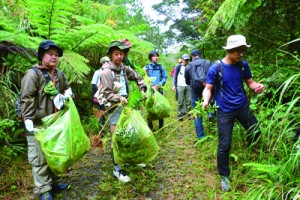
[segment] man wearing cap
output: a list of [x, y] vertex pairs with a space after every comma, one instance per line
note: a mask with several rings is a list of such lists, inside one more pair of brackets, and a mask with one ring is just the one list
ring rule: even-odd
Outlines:
[[217, 62], [213, 64], [209, 70], [206, 81], [206, 86], [203, 92], [204, 101], [202, 105], [204, 108], [208, 105], [211, 95], [212, 89], [215, 85], [217, 87], [216, 102], [218, 109], [217, 115], [218, 119], [218, 130], [219, 140], [217, 156], [217, 165], [218, 171], [221, 176], [221, 188], [225, 191], [229, 190], [231, 181], [230, 177], [229, 158], [229, 153], [231, 148], [232, 132], [235, 120], [238, 120], [248, 133], [247, 136], [247, 141], [249, 145], [258, 139], [260, 132], [256, 131], [258, 122], [252, 111], [250, 110], [247, 98], [243, 89], [243, 81], [245, 81], [248, 87], [256, 93], [259, 94], [263, 92], [265, 88], [263, 84], [258, 83], [253, 80], [250, 68], [247, 62], [241, 60], [250, 45], [247, 45], [245, 36], [240, 35], [230, 35], [227, 40], [227, 45], [223, 48], [227, 51], [227, 55], [221, 60], [222, 80], [223, 84], [222, 88], [218, 86], [218, 75], [219, 71]]
[[[208, 70], [211, 64], [209, 60], [201, 58], [201, 54], [199, 50], [195, 48], [191, 53], [192, 60], [188, 66], [186, 67], [185, 76], [186, 84], [190, 86], [191, 93], [192, 105], [193, 109], [196, 105], [196, 102], [202, 99], [202, 93], [205, 86], [205, 81]], [[201, 116], [194, 119], [194, 124], [196, 129], [196, 133], [198, 140], [199, 140], [205, 137], [204, 129], [203, 126], [202, 122], [202, 118]]]
[[65, 100], [72, 95], [72, 91], [64, 74], [57, 68], [58, 58], [62, 56], [63, 52], [61, 48], [51, 40], [45, 40], [40, 43], [38, 50], [38, 56], [39, 64], [28, 70], [26, 72], [21, 82], [21, 107], [22, 117], [27, 132], [28, 150], [28, 159], [30, 164], [31, 164], [34, 183], [34, 192], [36, 196], [40, 196], [43, 199], [52, 199], [52, 189], [68, 189], [68, 184], [54, 184], [55, 179], [57, 179], [49, 167], [47, 163], [39, 142], [35, 138], [34, 133], [38, 130], [35, 128], [42, 124], [41, 119], [44, 117], [49, 115], [62, 108]]
[[173, 81], [173, 91], [177, 91], [178, 97], [178, 117], [179, 121], [183, 121], [183, 116], [188, 114], [189, 111], [191, 107], [191, 96], [190, 87], [186, 84], [185, 77], [185, 70], [187, 65], [188, 65], [190, 58], [188, 54], [183, 54], [181, 59], [182, 63], [181, 65], [177, 65], [175, 71]]
[[[105, 98], [111, 106], [107, 108], [109, 120], [111, 136], [114, 132], [118, 121], [120, 117], [123, 107], [121, 104], [126, 105], [127, 103], [127, 99], [130, 93], [129, 88], [129, 80], [135, 81], [141, 91], [146, 92], [147, 88], [142, 77], [138, 75], [138, 73], [131, 68], [126, 66], [122, 63], [124, 59], [126, 47], [123, 42], [117, 41], [112, 41], [109, 46], [108, 53], [107, 53], [111, 60], [108, 64], [104, 66], [100, 80], [100, 92]], [[113, 154], [112, 156], [114, 167], [113, 174], [122, 182], [129, 182], [130, 179], [117, 163], [115, 163]]]

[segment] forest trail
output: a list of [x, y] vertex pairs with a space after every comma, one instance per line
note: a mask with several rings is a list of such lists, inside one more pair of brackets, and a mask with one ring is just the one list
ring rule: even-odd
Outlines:
[[[135, 166], [124, 166], [124, 169], [131, 178], [131, 182], [127, 183], [120, 183], [112, 174], [113, 166], [110, 154], [110, 141], [106, 141], [103, 148], [94, 148], [66, 174], [62, 177], [61, 182], [69, 183], [72, 189], [56, 194], [57, 199], [146, 199], [150, 200], [171, 199], [222, 199], [223, 192], [220, 189], [220, 183], [216, 168], [216, 159], [214, 155], [216, 151], [217, 137], [212, 136], [207, 140], [195, 146], [194, 144], [197, 139], [193, 121], [186, 118], [182, 121], [177, 121], [177, 104], [175, 100], [173, 91], [164, 93], [173, 107], [171, 118], [166, 118], [164, 130], [154, 132], [155, 136], [160, 147], [160, 151], [155, 160], [148, 164], [146, 168], [142, 168]], [[158, 123], [154, 121], [154, 128], [158, 128]], [[216, 125], [212, 123], [211, 127]]]

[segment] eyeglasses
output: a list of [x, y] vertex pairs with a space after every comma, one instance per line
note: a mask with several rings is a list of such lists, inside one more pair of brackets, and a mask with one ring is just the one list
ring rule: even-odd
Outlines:
[[247, 50], [248, 49], [243, 47], [240, 47], [232, 49], [233, 52], [237, 52], [238, 54], [245, 53]]

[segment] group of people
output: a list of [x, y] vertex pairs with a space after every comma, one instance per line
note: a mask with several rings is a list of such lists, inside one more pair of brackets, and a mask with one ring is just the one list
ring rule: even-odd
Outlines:
[[[203, 108], [207, 107], [212, 94], [213, 86], [217, 88], [216, 97], [219, 140], [217, 158], [218, 171], [221, 176], [221, 186], [226, 192], [230, 186], [229, 152], [231, 147], [233, 126], [236, 118], [249, 133], [248, 141], [255, 142], [259, 136], [259, 131], [256, 131], [258, 122], [250, 108], [242, 86], [244, 80], [249, 88], [258, 94], [264, 92], [264, 85], [254, 81], [248, 63], [241, 60], [249, 45], [247, 45], [245, 36], [239, 35], [232, 35], [227, 40], [227, 44], [223, 47], [227, 53], [223, 59], [213, 64], [208, 60], [202, 58], [199, 50], [192, 50], [190, 57], [187, 53], [181, 56], [181, 63], [174, 69], [173, 88], [178, 96], [178, 119], [181, 120], [197, 102], [203, 100], [202, 104]], [[72, 91], [64, 74], [57, 67], [59, 57], [63, 56], [63, 50], [51, 40], [45, 40], [40, 43], [38, 50], [39, 63], [33, 68], [26, 71], [21, 84], [21, 109], [25, 127], [27, 131], [28, 151], [28, 158], [31, 165], [35, 188], [33, 193], [40, 195], [41, 199], [52, 199], [52, 189], [62, 190], [69, 188], [68, 184], [58, 184], [54, 175], [47, 164], [39, 143], [34, 137], [34, 133], [41, 124], [41, 119], [63, 108], [64, 102], [72, 96]], [[127, 39], [121, 39], [116, 41], [112, 41], [108, 47], [107, 56], [101, 58], [101, 69], [97, 70], [92, 80], [93, 92], [98, 93], [97, 102], [102, 101], [100, 109], [105, 109], [107, 118], [109, 122], [111, 135], [113, 134], [124, 105], [128, 104], [128, 97], [130, 93], [129, 81], [135, 81], [139, 89], [144, 93], [148, 90], [143, 78], [133, 69], [134, 66], [127, 56], [132, 45]], [[151, 83], [151, 87], [163, 94], [163, 87], [167, 80], [167, 74], [165, 68], [158, 63], [159, 53], [154, 50], [149, 52], [148, 56], [150, 63], [144, 67], [148, 77], [154, 77]], [[112, 156], [114, 166], [113, 173], [122, 183], [130, 181], [129, 177], [114, 160]], [[198, 140], [205, 137], [202, 121], [202, 116], [194, 119]], [[220, 87], [219, 73], [220, 63], [222, 74], [222, 87]], [[162, 118], [159, 122], [159, 129], [165, 125]], [[149, 128], [153, 129], [153, 121], [148, 121]], [[204, 73], [199, 76], [194, 76], [199, 72]], [[47, 92], [46, 88], [51, 88]], [[252, 135], [250, 133], [257, 133]]]

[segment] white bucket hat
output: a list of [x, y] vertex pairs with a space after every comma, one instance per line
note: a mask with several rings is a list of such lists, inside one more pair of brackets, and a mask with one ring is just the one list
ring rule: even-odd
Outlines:
[[226, 46], [224, 46], [222, 47], [226, 50], [229, 50], [237, 47], [244, 46], [248, 47], [248, 48], [252, 45], [247, 45], [246, 40], [246, 38], [242, 35], [232, 35], [228, 37]]
[[190, 58], [188, 54], [183, 54], [182, 57], [183, 60], [189, 60]]

